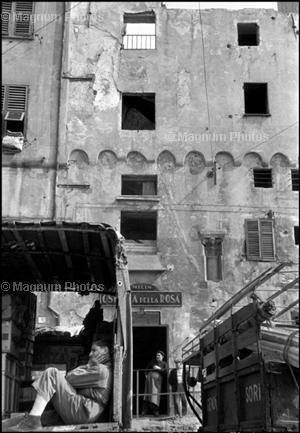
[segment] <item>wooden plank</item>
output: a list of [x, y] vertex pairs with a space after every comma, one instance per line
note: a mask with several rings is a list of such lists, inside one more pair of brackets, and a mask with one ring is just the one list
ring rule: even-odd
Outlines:
[[88, 239], [88, 235], [86, 232], [82, 232], [83, 243], [85, 255], [86, 256], [87, 266], [88, 267], [91, 278], [91, 282], [95, 283], [95, 277], [92, 268], [90, 256], [90, 249]]
[[42, 282], [43, 280], [42, 274], [40, 272], [36, 264], [32, 258], [30, 254], [30, 251], [26, 249], [24, 240], [21, 235], [18, 231], [14, 231], [12, 232], [17, 242], [18, 242], [22, 252], [24, 252], [25, 258], [30, 268], [35, 279]]
[[69, 253], [64, 255], [66, 264], [68, 269], [70, 272], [71, 278], [75, 279], [74, 278], [74, 275], [73, 266], [71, 258], [69, 254], [70, 253], [68, 244], [65, 232], [63, 230], [59, 230], [58, 233], [62, 248], [65, 253]]
[[53, 269], [53, 265], [50, 257], [48, 253], [47, 254], [47, 249], [45, 244], [43, 232], [39, 230], [38, 229], [37, 234], [39, 241], [40, 246], [46, 261], [48, 266], [49, 270], [53, 277], [55, 276], [55, 273]]
[[205, 368], [212, 364], [215, 364], [216, 360], [216, 355], [215, 351], [213, 351], [208, 354], [204, 356], [203, 357], [203, 368]]
[[255, 327], [252, 327], [243, 333], [237, 336], [237, 349], [239, 350], [243, 348], [246, 348], [258, 340], [258, 338]]
[[117, 422], [121, 424], [122, 416], [122, 347], [119, 345], [115, 345], [114, 358], [114, 370], [113, 374], [114, 378], [113, 383], [113, 421]]
[[233, 347], [233, 343], [232, 338], [231, 340], [227, 342], [218, 348], [219, 354], [219, 358], [220, 360], [229, 355], [233, 353], [234, 348]]

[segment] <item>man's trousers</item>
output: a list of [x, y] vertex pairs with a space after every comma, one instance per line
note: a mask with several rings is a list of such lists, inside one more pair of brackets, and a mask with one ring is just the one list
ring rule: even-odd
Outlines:
[[96, 402], [77, 393], [76, 389], [68, 383], [64, 376], [64, 373], [55, 368], [51, 367], [46, 369], [38, 379], [33, 382], [32, 386], [36, 389], [37, 393], [43, 397], [47, 401], [51, 401], [56, 411], [61, 417], [65, 424], [83, 424], [96, 422], [104, 409], [104, 406]]

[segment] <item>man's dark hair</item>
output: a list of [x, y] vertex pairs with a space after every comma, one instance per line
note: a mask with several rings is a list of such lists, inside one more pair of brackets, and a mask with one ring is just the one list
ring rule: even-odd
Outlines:
[[98, 339], [100, 340], [96, 340], [91, 343], [101, 347], [108, 347], [109, 350], [110, 348], [110, 346], [108, 342], [104, 340]]

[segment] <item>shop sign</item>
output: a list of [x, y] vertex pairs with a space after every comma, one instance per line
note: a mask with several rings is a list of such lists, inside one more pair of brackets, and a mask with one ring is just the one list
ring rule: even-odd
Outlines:
[[149, 283], [133, 283], [135, 284], [131, 284], [131, 289], [135, 291], [146, 291], [159, 290], [155, 286]]
[[[182, 307], [182, 292], [163, 292], [155, 291], [135, 292], [135, 291], [131, 293], [132, 306], [147, 306], [170, 307]], [[112, 295], [104, 294], [100, 294], [100, 304], [105, 305], [115, 305], [116, 301], [116, 297]]]

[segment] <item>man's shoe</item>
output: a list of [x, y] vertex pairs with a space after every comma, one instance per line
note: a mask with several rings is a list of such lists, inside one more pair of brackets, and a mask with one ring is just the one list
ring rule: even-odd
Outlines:
[[35, 416], [27, 414], [25, 414], [25, 415], [18, 424], [10, 428], [9, 431], [26, 432], [30, 432], [36, 430], [40, 430], [42, 427], [41, 421], [41, 417], [39, 416]]

